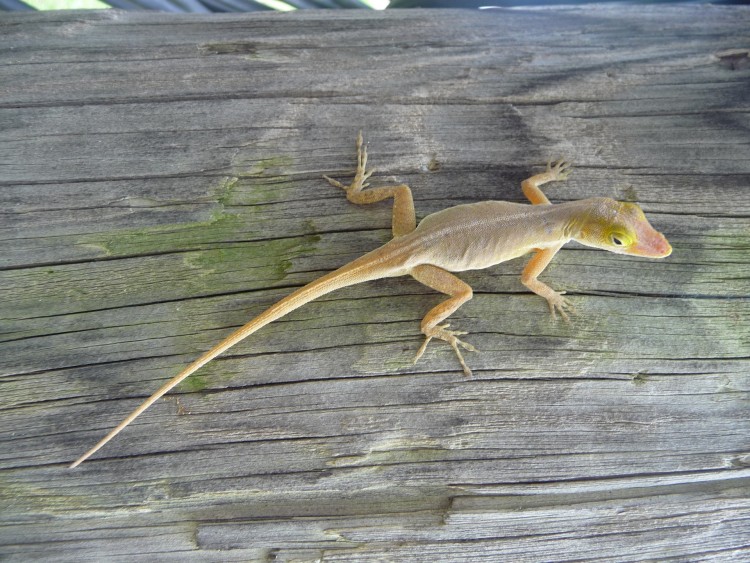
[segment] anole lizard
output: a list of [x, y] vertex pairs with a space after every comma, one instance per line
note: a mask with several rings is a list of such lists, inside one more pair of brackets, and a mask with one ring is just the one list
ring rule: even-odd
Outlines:
[[421, 331], [426, 337], [415, 358], [416, 363], [433, 337], [448, 342], [455, 352], [466, 376], [472, 376], [459, 347], [476, 352], [474, 347], [457, 338], [467, 333], [450, 330], [444, 320], [472, 297], [472, 288], [451, 273], [488, 267], [533, 252], [533, 256], [522, 272], [521, 282], [532, 291], [547, 300], [552, 315], [559, 313], [567, 320], [572, 305], [562, 296], [537, 278], [565, 243], [574, 240], [586, 245], [617, 253], [662, 259], [671, 253], [671, 246], [663, 235], [652, 228], [639, 206], [606, 198], [593, 198], [552, 205], [539, 187], [553, 181], [564, 181], [570, 173], [570, 164], [562, 160], [548, 164], [546, 171], [522, 181], [522, 190], [532, 205], [498, 201], [488, 201], [459, 205], [428, 215], [417, 225], [411, 190], [404, 184], [365, 189], [370, 185], [366, 181], [374, 171], [366, 171], [367, 155], [360, 132], [356, 141], [358, 164], [353, 181], [348, 185], [324, 176], [334, 186], [344, 189], [348, 200], [357, 204], [369, 204], [393, 198], [392, 241], [295, 291], [231, 334], [168, 381], [92, 448], [69, 466], [75, 467], [92, 455], [157, 400], [195, 371], [226, 350], [261, 328], [313, 300], [338, 289], [371, 280], [408, 275], [425, 285], [450, 297], [426, 313], [421, 323]]

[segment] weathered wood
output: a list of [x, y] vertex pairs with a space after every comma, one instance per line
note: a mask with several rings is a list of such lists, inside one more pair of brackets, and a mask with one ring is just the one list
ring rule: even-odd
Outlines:
[[[350, 12], [193, 16], [107, 12], [0, 14], [0, 272], [2, 339], [0, 358], [0, 553], [6, 560], [268, 560], [741, 561], [750, 557], [749, 287], [750, 68], [747, 48], [750, 10], [742, 7], [589, 6], [546, 10]], [[179, 368], [284, 294], [389, 239], [390, 206], [353, 207], [320, 177], [325, 172], [345, 179], [352, 171], [354, 135], [362, 127], [369, 142], [375, 182], [402, 181], [412, 185], [420, 216], [457, 203], [492, 199], [522, 200], [519, 182], [551, 157], [566, 156], [577, 164], [571, 180], [548, 191], [555, 202], [598, 195], [638, 201], [676, 249], [663, 263], [627, 258], [574, 246], [562, 252], [543, 277], [555, 288], [567, 289], [580, 313], [570, 325], [553, 323], [542, 300], [525, 292], [518, 280], [522, 262], [461, 275], [477, 292], [451, 319], [482, 352], [467, 356], [476, 378], [465, 381], [449, 347], [435, 344], [417, 366], [410, 363], [420, 342], [419, 319], [440, 298], [411, 280], [383, 280], [334, 293], [269, 326], [196, 374], [75, 472], [65, 467]]]

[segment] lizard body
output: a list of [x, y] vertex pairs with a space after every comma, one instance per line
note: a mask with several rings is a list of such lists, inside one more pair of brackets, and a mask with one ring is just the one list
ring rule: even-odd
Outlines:
[[426, 337], [416, 356], [415, 362], [420, 358], [431, 339], [437, 338], [448, 342], [454, 350], [466, 376], [472, 375], [459, 348], [476, 351], [474, 347], [458, 339], [466, 332], [448, 330], [449, 324], [440, 324], [472, 296], [472, 288], [450, 272], [485, 268], [533, 252], [534, 256], [523, 270], [521, 281], [526, 287], [547, 300], [552, 315], [559, 313], [567, 320], [571, 305], [561, 294], [537, 279], [557, 251], [570, 240], [614, 252], [661, 259], [671, 253], [671, 247], [663, 235], [652, 228], [639, 206], [606, 198], [593, 198], [552, 205], [540, 189], [544, 183], [565, 180], [570, 172], [570, 165], [563, 161], [548, 165], [546, 172], [533, 176], [522, 183], [522, 190], [532, 205], [498, 201], [488, 201], [455, 206], [429, 215], [417, 225], [411, 190], [404, 184], [365, 189], [372, 171], [366, 171], [367, 155], [360, 132], [357, 139], [358, 165], [354, 180], [349, 186], [324, 176], [333, 185], [343, 189], [352, 203], [367, 204], [393, 198], [393, 239], [384, 245], [298, 289], [269, 308], [205, 353], [162, 386], [92, 448], [70, 465], [72, 469], [92, 455], [157, 400], [195, 371], [226, 350], [256, 331], [314, 299], [344, 287], [382, 278], [410, 275], [418, 281], [451, 297], [430, 310], [422, 320], [421, 330]]

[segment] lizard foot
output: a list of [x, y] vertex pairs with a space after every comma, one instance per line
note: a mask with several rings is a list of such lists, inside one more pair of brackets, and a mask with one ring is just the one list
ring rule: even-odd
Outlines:
[[569, 315], [576, 314], [576, 310], [570, 301], [562, 296], [566, 291], [554, 292], [552, 296], [546, 298], [552, 315], [555, 320], [557, 316], [558, 311], [565, 322], [570, 322]]
[[446, 324], [436, 326], [424, 332], [426, 337], [424, 342], [418, 351], [414, 360], [414, 364], [421, 358], [428, 344], [434, 337], [448, 342], [452, 347], [457, 356], [460, 363], [463, 369], [464, 375], [468, 378], [472, 376], [472, 372], [466, 363], [460, 350], [459, 346], [468, 351], [475, 352], [479, 351], [474, 346], [460, 340], [457, 336], [462, 336], [467, 334], [467, 332], [461, 331], [453, 331], [447, 330], [450, 324]]
[[367, 157], [367, 149], [363, 142], [361, 130], [358, 134], [356, 142], [357, 154], [357, 168], [354, 179], [350, 185], [346, 185], [325, 175], [322, 176], [332, 185], [345, 190], [347, 195], [356, 193], [369, 186], [366, 180], [376, 171], [373, 169], [366, 171]]
[[550, 159], [547, 165], [547, 174], [549, 174], [549, 181], [566, 181], [572, 170], [572, 165], [570, 162], [560, 159], [553, 163]]

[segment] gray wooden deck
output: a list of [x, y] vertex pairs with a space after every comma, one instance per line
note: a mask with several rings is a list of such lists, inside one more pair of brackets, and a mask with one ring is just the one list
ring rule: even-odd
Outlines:
[[[675, 8], [585, 6], [577, 9], [490, 11], [316, 12], [199, 17], [111, 12], [0, 14], [0, 323], [0, 559], [87, 561], [738, 561], [750, 559], [750, 144], [750, 8], [694, 6]], [[353, 287], [322, 299], [269, 326], [193, 376], [81, 467], [69, 471], [69, 464], [184, 364], [293, 289], [388, 240], [391, 206], [356, 207], [320, 178], [323, 172], [346, 179], [354, 166], [354, 136], [363, 128], [378, 182], [403, 181], [412, 185], [419, 216], [456, 204], [487, 199], [523, 200], [519, 182], [552, 157], [565, 156], [577, 164], [572, 179], [547, 191], [555, 202], [601, 195], [637, 201], [675, 246], [664, 262], [630, 258], [570, 245], [542, 276], [555, 288], [567, 290], [580, 313], [570, 325], [553, 322], [543, 301], [525, 291], [518, 279], [522, 260], [461, 276], [475, 288], [475, 298], [451, 318], [482, 352], [466, 356], [476, 376], [465, 381], [449, 347], [435, 343], [416, 366], [410, 362], [421, 341], [419, 319], [441, 297], [410, 280], [392, 279]]]

